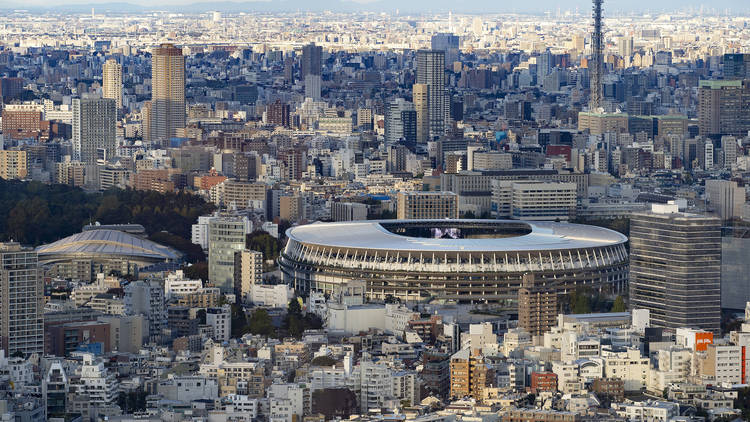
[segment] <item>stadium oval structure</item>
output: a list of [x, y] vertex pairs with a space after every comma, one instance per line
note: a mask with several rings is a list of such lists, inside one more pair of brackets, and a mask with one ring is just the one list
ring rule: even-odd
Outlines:
[[289, 240], [279, 260], [283, 280], [304, 294], [314, 292], [332, 293], [351, 280], [365, 280], [370, 300], [385, 300], [391, 297], [410, 302], [437, 299], [476, 303], [492, 302], [514, 306], [524, 274], [531, 274], [561, 294], [580, 287], [621, 291], [626, 287], [628, 273], [627, 236], [602, 227], [567, 223], [507, 220], [482, 220], [448, 219], [443, 220], [376, 220], [314, 224], [292, 227], [285, 232]]
[[92, 229], [75, 234], [46, 245], [41, 246], [36, 249], [40, 265], [51, 271], [51, 275], [66, 278], [82, 280], [93, 280], [98, 272], [108, 273], [115, 270], [123, 274], [137, 274], [138, 270], [160, 263], [176, 263], [182, 260], [182, 254], [174, 249], [122, 231], [107, 229]]

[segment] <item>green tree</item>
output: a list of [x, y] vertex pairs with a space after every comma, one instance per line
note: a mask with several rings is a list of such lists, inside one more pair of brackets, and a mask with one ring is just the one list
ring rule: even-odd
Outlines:
[[582, 289], [578, 289], [571, 293], [569, 299], [572, 313], [577, 314], [590, 313], [592, 309], [588, 292]]
[[232, 320], [231, 324], [232, 333], [232, 337], [237, 338], [249, 332], [249, 327], [248, 320], [244, 311], [241, 305], [235, 304], [231, 304], [231, 314]]
[[621, 295], [618, 295], [615, 300], [612, 307], [611, 312], [625, 312], [626, 310], [624, 299]]
[[264, 309], [261, 308], [254, 311], [251, 316], [249, 320], [249, 329], [250, 333], [257, 335], [261, 335], [270, 336], [274, 331], [269, 313]]

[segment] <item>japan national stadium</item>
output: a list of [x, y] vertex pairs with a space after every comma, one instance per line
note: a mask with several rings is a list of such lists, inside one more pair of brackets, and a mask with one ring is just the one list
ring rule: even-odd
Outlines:
[[628, 275], [627, 237], [609, 229], [585, 225], [551, 222], [529, 222], [514, 220], [392, 220], [319, 223], [290, 228], [286, 233], [289, 240], [279, 260], [283, 280], [304, 294], [314, 291], [328, 293], [351, 280], [366, 281], [368, 299], [378, 301], [394, 298], [409, 302], [437, 299], [468, 303], [496, 303], [513, 307], [524, 274], [530, 274], [562, 294], [580, 287], [618, 291], [625, 289]]

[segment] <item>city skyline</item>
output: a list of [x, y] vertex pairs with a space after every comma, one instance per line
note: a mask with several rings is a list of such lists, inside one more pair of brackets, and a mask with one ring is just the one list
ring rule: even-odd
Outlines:
[[[79, 1], [73, 0], [44, 1], [31, 0], [27, 2], [10, 1], [0, 5], [0, 9], [26, 9], [72, 11], [86, 14], [92, 7], [119, 13], [167, 10], [185, 13], [203, 13], [216, 10], [230, 13], [249, 12], [284, 12], [307, 11], [361, 12], [412, 13], [423, 14], [452, 12], [457, 13], [488, 14], [499, 13], [571, 13], [576, 12], [587, 16], [590, 3], [584, 0], [574, 0], [567, 2], [556, 0], [537, 0], [520, 5], [516, 3], [501, 5], [494, 1], [482, 0], [464, 6], [447, 0], [429, 1], [420, 0], [406, 4], [393, 0], [320, 0], [312, 2], [301, 0], [264, 0], [205, 2], [190, 0], [167, 0], [155, 5], [144, 0], [139, 0], [116, 2], [109, 0]], [[720, 14], [750, 12], [750, 4], [742, 0], [720, 0], [708, 3], [703, 0], [690, 0], [686, 1], [670, 0], [660, 2], [656, 5], [646, 0], [637, 0], [628, 2], [614, 1], [604, 4], [608, 14], [631, 13], [659, 13], [672, 11], [681, 12], [689, 11]]]

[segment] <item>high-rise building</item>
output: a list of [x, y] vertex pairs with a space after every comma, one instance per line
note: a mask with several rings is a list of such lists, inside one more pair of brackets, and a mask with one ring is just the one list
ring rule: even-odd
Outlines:
[[123, 83], [122, 82], [122, 67], [115, 59], [108, 59], [103, 66], [103, 88], [102, 98], [115, 99], [117, 110], [121, 109], [123, 105], [122, 96]]
[[706, 198], [717, 215], [724, 221], [731, 220], [736, 217], [739, 218], [742, 213], [742, 208], [746, 200], [745, 188], [738, 185], [736, 181], [720, 180], [706, 180], [705, 184]]
[[448, 112], [448, 106], [446, 90], [445, 71], [445, 51], [421, 50], [417, 54], [417, 72], [416, 83], [427, 85], [428, 95], [429, 134], [430, 138], [440, 137], [444, 135], [446, 127], [445, 123]]
[[556, 325], [557, 311], [557, 293], [556, 288], [545, 285], [545, 280], [539, 280], [532, 274], [524, 274], [521, 288], [519, 290], [518, 309], [519, 315], [518, 319], [520, 328], [533, 335], [542, 335]]
[[321, 61], [322, 51], [322, 47], [311, 43], [303, 47], [301, 62], [301, 77], [304, 81], [307, 75], [321, 75], [322, 71]]
[[17, 77], [11, 77], [9, 78], [0, 78], [0, 97], [3, 101], [7, 102], [17, 97], [23, 90], [23, 78]]
[[688, 327], [716, 331], [720, 329], [721, 222], [719, 218], [679, 212], [676, 204], [653, 204], [651, 212], [632, 214], [630, 226], [630, 309], [649, 309], [651, 326], [671, 328]]
[[633, 37], [622, 37], [618, 39], [618, 52], [621, 57], [626, 58], [630, 58], [633, 53]]
[[723, 73], [725, 79], [746, 79], [750, 78], [750, 54], [735, 53], [724, 54], [723, 60], [724, 64]]
[[544, 52], [537, 57], [537, 85], [542, 85], [545, 77], [551, 73], [554, 66], [554, 57], [548, 48]]
[[412, 145], [416, 143], [417, 121], [417, 115], [413, 104], [401, 98], [390, 102], [386, 111], [385, 122], [385, 138], [387, 142], [395, 143], [401, 140], [408, 144]]
[[439, 33], [431, 36], [431, 49], [435, 51], [445, 51], [445, 62], [446, 68], [450, 68], [454, 62], [456, 62], [459, 58], [459, 52], [460, 40], [458, 36], [451, 33]]
[[316, 74], [309, 74], [305, 76], [305, 98], [311, 98], [315, 101], [320, 101], [321, 97], [321, 79], [320, 75]]
[[267, 114], [266, 119], [268, 124], [276, 126], [290, 127], [290, 108], [289, 104], [283, 103], [279, 100], [267, 106]]
[[252, 151], [250, 152], [238, 152], [234, 154], [234, 172], [235, 178], [241, 181], [253, 181], [257, 179], [261, 171], [261, 157], [256, 152]]
[[251, 292], [252, 286], [262, 284], [263, 266], [263, 254], [257, 251], [246, 249], [234, 252], [234, 293], [237, 299], [243, 301], [247, 301]]
[[208, 243], [208, 274], [209, 282], [221, 289], [222, 293], [234, 293], [235, 283], [234, 279], [235, 257], [235, 252], [244, 250], [246, 245], [246, 235], [251, 232], [252, 224], [247, 217], [227, 215], [213, 217], [209, 222]]
[[37, 252], [33, 249], [22, 248], [18, 243], [0, 243], [0, 349], [5, 350], [7, 355], [19, 353], [26, 355], [33, 353], [43, 353], [44, 349], [43, 304], [44, 291], [42, 281], [39, 273]]
[[177, 131], [184, 128], [186, 124], [185, 79], [185, 59], [181, 48], [177, 48], [172, 44], [161, 44], [160, 47], [154, 49], [152, 56], [152, 88], [150, 138], [151, 142], [159, 142], [166, 146], [171, 138], [178, 136]]
[[459, 214], [458, 204], [458, 195], [452, 192], [421, 192], [414, 191], [410, 192], [399, 192], [397, 198], [397, 219], [443, 219], [458, 218]]
[[117, 113], [115, 100], [104, 98], [99, 99], [73, 99], [72, 103], [73, 109], [73, 123], [72, 127], [73, 137], [73, 148], [75, 158], [85, 163], [96, 163], [99, 158], [107, 160], [115, 156], [117, 147], [116, 130]]
[[750, 128], [750, 81], [734, 80], [702, 80], [699, 84], [698, 117], [699, 134], [703, 136], [718, 135], [726, 135], [745, 136]]
[[429, 121], [429, 101], [428, 86], [425, 84], [413, 84], [413, 102], [416, 113], [416, 143], [426, 143], [429, 139], [429, 132], [430, 128]]

